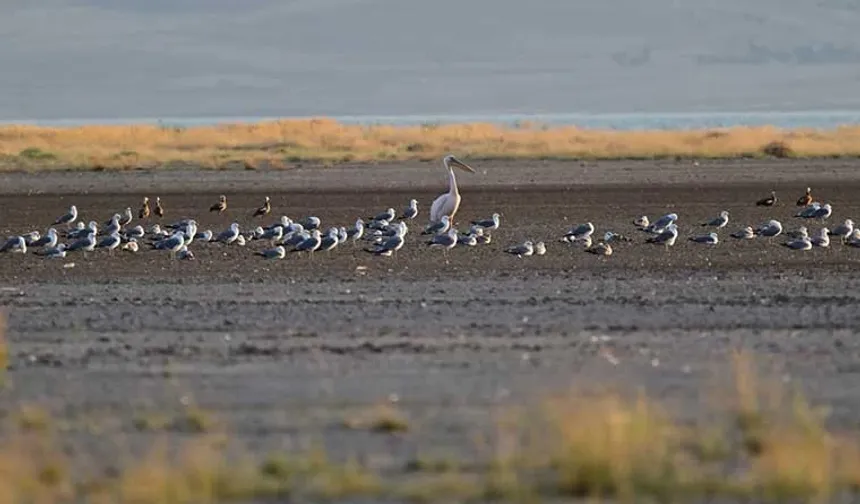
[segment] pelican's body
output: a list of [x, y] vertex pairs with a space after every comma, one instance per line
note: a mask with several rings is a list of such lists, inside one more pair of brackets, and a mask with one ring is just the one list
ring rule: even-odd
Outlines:
[[431, 205], [429, 217], [430, 223], [436, 223], [440, 222], [442, 217], [447, 215], [452, 222], [459, 207], [461, 200], [453, 168], [455, 166], [468, 172], [475, 173], [474, 169], [462, 162], [452, 155], [448, 155], [443, 158], [443, 164], [448, 172], [449, 184], [449, 190], [435, 199]]

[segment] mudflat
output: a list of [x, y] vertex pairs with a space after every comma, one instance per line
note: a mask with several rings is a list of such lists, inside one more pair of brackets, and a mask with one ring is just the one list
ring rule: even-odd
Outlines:
[[[161, 251], [71, 253], [64, 259], [45, 259], [34, 254], [0, 254], [0, 305], [6, 313], [10, 369], [2, 407], [9, 413], [24, 403], [36, 404], [67, 422], [69, 452], [84, 464], [113, 466], [118, 437], [128, 446], [146, 446], [155, 434], [139, 427], [140, 411], [168, 411], [191, 402], [229, 425], [233, 440], [256, 455], [323, 444], [332, 457], [369, 459], [395, 475], [421, 452], [473, 461], [487, 454], [476, 448], [475, 437], [494, 432], [499, 408], [532, 404], [540, 397], [574, 388], [636, 387], [669, 404], [682, 419], [701, 417], [703, 397], [726, 382], [731, 351], [744, 348], [779, 369], [780, 380], [800, 386], [813, 403], [831, 407], [830, 426], [852, 427], [860, 407], [860, 341], [855, 337], [860, 321], [860, 250], [834, 240], [830, 248], [795, 252], [780, 245], [786, 238], [738, 240], [728, 234], [776, 218], [789, 230], [805, 224], [811, 233], [860, 214], [860, 162], [840, 160], [628, 162], [474, 161], [478, 174], [457, 173], [463, 200], [455, 221], [461, 230], [472, 220], [500, 213], [502, 223], [489, 244], [443, 251], [428, 248], [421, 233], [432, 198], [446, 190], [444, 169], [434, 162], [302, 168], [282, 171], [199, 171], [0, 174], [0, 232], [7, 235], [45, 229], [73, 203], [84, 221], [102, 222], [128, 206], [136, 211], [142, 196], [162, 197], [168, 223], [189, 216], [216, 233], [237, 221], [244, 228], [274, 222], [282, 213], [294, 218], [317, 215], [325, 226], [347, 225], [391, 207], [400, 210], [412, 196], [419, 200], [419, 217], [410, 223], [405, 247], [392, 257], [376, 257], [349, 243], [311, 257], [293, 252], [275, 262], [253, 255], [269, 244], [253, 241], [244, 246], [193, 242], [194, 261], [175, 261]], [[347, 427], [349, 419], [381, 403], [393, 405], [409, 418], [410, 428], [398, 437]], [[632, 239], [614, 244], [614, 254], [603, 258], [558, 240], [568, 228], [592, 221], [600, 237], [608, 229]], [[632, 223], [640, 214], [654, 218], [676, 211], [681, 235], [673, 248], [649, 244]], [[795, 218], [795, 201], [809, 185], [815, 200], [834, 205], [832, 215], [824, 224]], [[693, 243], [686, 238], [710, 231], [699, 225], [725, 209], [731, 213], [715, 247]], [[546, 241], [547, 255], [517, 258], [503, 249], [527, 239]], [[258, 221], [250, 216], [265, 195], [272, 197], [273, 213]], [[225, 215], [207, 212], [220, 193], [229, 197]], [[754, 205], [773, 190], [780, 200], [773, 208]], [[99, 436], [91, 433], [92, 422], [102, 422]]]

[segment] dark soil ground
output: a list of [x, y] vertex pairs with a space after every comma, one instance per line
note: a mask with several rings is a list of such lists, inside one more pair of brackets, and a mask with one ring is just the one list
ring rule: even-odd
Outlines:
[[[425, 449], [448, 456], [472, 457], [475, 434], [492, 428], [496, 405], [524, 402], [572, 386], [635, 385], [678, 406], [679, 415], [698, 416], [702, 396], [725, 378], [730, 351], [745, 347], [779, 367], [785, 381], [801, 384], [813, 402], [831, 405], [833, 424], [852, 426], [860, 409], [860, 341], [855, 337], [860, 323], [860, 250], [842, 245], [796, 253], [778, 245], [783, 239], [738, 241], [727, 236], [735, 229], [777, 218], [788, 228], [821, 226], [794, 218], [795, 201], [809, 184], [816, 199], [834, 205], [829, 225], [860, 215], [860, 165], [852, 161], [796, 161], [664, 162], [472, 162], [479, 174], [458, 174], [463, 198], [457, 224], [499, 212], [503, 221], [489, 245], [451, 250], [447, 263], [441, 251], [424, 247], [420, 233], [430, 201], [445, 189], [442, 169], [431, 164], [306, 168], [282, 172], [49, 173], [0, 175], [0, 231], [4, 235], [45, 228], [74, 203], [84, 219], [102, 221], [129, 205], [136, 211], [141, 196], [162, 196], [170, 221], [187, 216], [218, 232], [236, 220], [243, 228], [255, 224], [249, 213], [269, 194], [274, 207], [265, 224], [285, 213], [294, 218], [317, 214], [326, 225], [346, 225], [417, 197], [421, 211], [396, 258], [375, 257], [349, 245], [311, 258], [292, 253], [282, 261], [266, 261], [252, 254], [265, 246], [254, 242], [244, 247], [194, 243], [195, 261], [174, 261], [161, 252], [71, 254], [64, 260], [46, 260], [31, 254], [0, 254], [0, 304], [6, 312], [13, 384], [0, 403], [7, 412], [26, 402], [39, 404], [70, 420], [76, 453], [101, 453], [115, 435], [146, 443], [131, 421], [143, 410], [168, 410], [190, 400], [228, 422], [239, 441], [252, 451], [301, 447], [320, 440], [337, 456], [377, 457], [396, 467]], [[397, 439], [342, 427], [357, 410], [395, 397], [415, 428]], [[634, 238], [605, 259], [557, 241], [566, 228], [585, 221]], [[672, 211], [678, 213], [682, 239], [671, 249], [646, 244], [631, 222], [642, 213], [654, 218]], [[732, 219], [714, 248], [686, 241], [686, 237], [705, 231], [698, 224], [726, 209]], [[505, 247], [528, 238], [547, 241], [547, 255], [520, 259], [503, 253]], [[120, 419], [107, 433], [95, 437], [82, 425], [106, 418]], [[206, 211], [222, 192], [231, 208], [221, 216]], [[781, 201], [773, 208], [756, 207], [753, 203], [774, 189]]]

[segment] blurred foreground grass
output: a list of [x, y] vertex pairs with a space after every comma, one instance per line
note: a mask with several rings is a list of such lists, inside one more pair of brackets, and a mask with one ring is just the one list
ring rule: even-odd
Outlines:
[[[260, 501], [354, 501], [361, 498], [398, 502], [530, 501], [573, 498], [619, 502], [685, 502], [718, 501], [824, 502], [837, 498], [856, 498], [860, 487], [860, 433], [829, 431], [825, 426], [826, 411], [811, 406], [797, 391], [787, 390], [780, 380], [763, 379], [749, 353], [732, 354], [733, 385], [717, 409], [698, 416], [699, 421], [679, 421], [666, 406], [641, 394], [564, 392], [504, 410], [475, 449], [482, 454], [478, 463], [419, 456], [400, 467], [379, 467], [367, 462], [366, 454], [355, 453], [355, 458], [334, 460], [318, 449], [268, 453], [245, 453], [236, 447], [228, 426], [191, 403], [176, 412], [158, 411], [139, 414], [131, 427], [153, 437], [143, 455], [89, 465], [95, 455], [68, 449], [66, 419], [54, 417], [35, 404], [4, 404], [0, 442], [0, 503], [81, 502], [155, 504]], [[395, 405], [384, 403], [355, 412], [343, 419], [342, 428], [365, 430], [372, 436], [412, 436], [417, 429]]]
[[829, 130], [804, 129], [784, 130], [772, 127], [738, 127], [706, 130], [646, 131], [593, 130], [567, 126], [558, 127], [529, 123], [508, 127], [485, 123], [417, 126], [345, 125], [333, 120], [321, 118], [181, 128], [149, 125], [90, 126], [62, 128], [21, 125], [0, 126], [0, 169], [125, 169], [190, 166], [207, 168], [258, 167], [278, 168], [301, 162], [329, 163], [437, 159], [450, 151], [466, 158], [505, 159], [645, 159], [675, 157], [708, 158], [764, 157], [855, 157], [860, 155], [860, 126], [847, 126]]

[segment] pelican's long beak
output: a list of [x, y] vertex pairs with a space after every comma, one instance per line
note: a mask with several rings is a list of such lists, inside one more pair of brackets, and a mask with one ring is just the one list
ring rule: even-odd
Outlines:
[[456, 166], [466, 171], [473, 173], [475, 173], [474, 169], [468, 165], [453, 157], [450, 160], [450, 164], [454, 166]]

